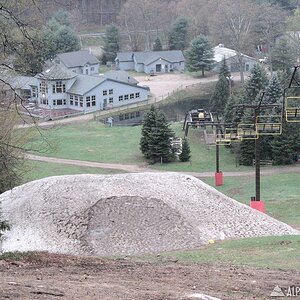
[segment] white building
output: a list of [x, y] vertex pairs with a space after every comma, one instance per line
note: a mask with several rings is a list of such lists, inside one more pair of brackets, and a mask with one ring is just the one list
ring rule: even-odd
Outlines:
[[87, 50], [82, 50], [78, 51], [70, 52], [65, 53], [57, 54], [53, 60], [55, 63], [63, 65], [65, 68], [78, 74], [83, 74], [88, 75], [99, 74], [100, 63], [98, 59], [91, 53]]
[[185, 65], [185, 59], [181, 50], [171, 50], [169, 51], [155, 51], [133, 52], [123, 52], [117, 53], [116, 62], [116, 67], [121, 70], [134, 70], [137, 72], [142, 72], [147, 74], [156, 73], [166, 73], [176, 71], [183, 72]]
[[39, 82], [38, 93], [38, 106], [47, 109], [72, 109], [81, 112], [88, 112], [121, 106], [148, 100], [150, 92], [148, 87], [139, 86], [136, 80], [123, 73], [116, 73], [110, 72], [106, 74], [95, 76], [77, 74], [54, 63], [52, 67], [41, 73], [36, 76]]
[[[238, 60], [237, 52], [235, 50], [224, 47], [223, 43], [218, 45], [218, 46], [214, 47], [214, 58], [215, 64], [213, 70], [217, 72], [219, 71], [221, 65], [224, 58], [225, 58], [228, 67], [231, 72], [239, 72], [240, 70], [240, 66]], [[251, 70], [257, 62], [255, 58], [242, 54], [243, 66], [243, 71], [247, 72]]]

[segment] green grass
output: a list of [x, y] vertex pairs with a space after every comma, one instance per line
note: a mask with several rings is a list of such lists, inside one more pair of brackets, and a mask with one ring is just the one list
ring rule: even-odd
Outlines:
[[[107, 127], [99, 122], [90, 122], [84, 123], [70, 125], [52, 129], [48, 133], [48, 138], [52, 143], [56, 144], [55, 150], [44, 154], [53, 157], [102, 162], [113, 163], [133, 163], [137, 164], [143, 162], [143, 159], [139, 149], [140, 127]], [[39, 148], [45, 146], [40, 137], [41, 136], [36, 136], [34, 140], [30, 143], [31, 147], [39, 149]]]
[[164, 259], [170, 257], [173, 259], [177, 259], [182, 263], [208, 263], [226, 265], [242, 265], [263, 268], [294, 270], [300, 270], [300, 262], [299, 258], [300, 252], [300, 236], [283, 236], [279, 237], [269, 237], [251, 238], [218, 242], [196, 250], [180, 251], [165, 253], [162, 254], [160, 259]]
[[44, 162], [34, 161], [27, 160], [25, 165], [26, 175], [23, 179], [22, 184], [31, 181], [40, 179], [51, 176], [69, 175], [78, 174], [116, 174], [123, 173], [122, 171], [110, 169], [105, 169], [86, 167], [76, 166], [61, 164]]
[[[89, 122], [64, 126], [52, 129], [48, 131], [48, 138], [54, 146], [55, 150], [44, 154], [44, 155], [55, 157], [82, 160], [112, 163], [139, 164], [146, 163], [139, 149], [139, 143], [141, 135], [141, 126], [127, 127], [108, 127], [99, 122]], [[215, 170], [215, 147], [208, 147], [201, 141], [202, 137], [202, 129], [190, 129], [189, 138], [192, 156], [191, 162], [184, 163], [180, 162], [175, 162], [170, 164], [154, 165], [152, 167], [158, 169], [162, 169], [170, 171], [186, 171], [203, 172]], [[221, 158], [222, 170], [226, 171], [233, 170], [247, 170], [250, 168], [244, 167], [236, 167], [234, 157], [227, 148], [221, 147]], [[37, 149], [44, 148], [44, 143], [37, 134], [29, 146]], [[183, 137], [184, 133], [181, 123], [173, 123], [172, 128], [178, 137]]]
[[[261, 198], [265, 203], [266, 210], [269, 215], [275, 218], [294, 226], [300, 227], [300, 220], [299, 216], [300, 206], [300, 184], [299, 186], [300, 178], [300, 173], [286, 173], [282, 174], [277, 174], [265, 176], [261, 176]], [[216, 188], [221, 192], [242, 203], [249, 205], [251, 196], [255, 196], [255, 178], [247, 176], [233, 177], [224, 177], [224, 185]], [[202, 180], [210, 185], [214, 186], [214, 178], [205, 178]]]

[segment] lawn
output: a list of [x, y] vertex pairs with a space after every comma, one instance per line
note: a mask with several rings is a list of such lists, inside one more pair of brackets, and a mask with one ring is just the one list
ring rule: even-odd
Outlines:
[[219, 242], [211, 244], [199, 249], [183, 251], [178, 251], [167, 253], [163, 253], [159, 259], [165, 259], [172, 258], [184, 263], [217, 263], [223, 265], [245, 265], [254, 267], [275, 269], [294, 270], [300, 270], [300, 264], [299, 256], [300, 250], [300, 236], [283, 236], [279, 237], [271, 237], [249, 238], [244, 239]]
[[25, 165], [26, 171], [26, 175], [23, 179], [23, 183], [51, 176], [69, 175], [80, 174], [112, 174], [121, 173], [121, 171], [115, 170], [95, 168], [84, 167], [68, 165], [59, 164], [34, 161], [27, 160]]
[[[277, 174], [265, 176], [261, 176], [261, 200], [265, 201], [266, 212], [271, 216], [282, 221], [300, 228], [300, 220], [299, 216], [300, 206], [300, 187], [299, 183], [300, 181], [300, 173], [285, 173], [283, 174]], [[224, 185], [217, 187], [217, 190], [242, 203], [249, 205], [251, 196], [255, 196], [255, 178], [247, 176], [231, 177], [224, 177]], [[203, 181], [214, 187], [214, 178], [203, 178]]]
[[[139, 145], [140, 127], [108, 127], [99, 122], [89, 122], [85, 123], [75, 124], [54, 128], [47, 131], [47, 138], [53, 146], [53, 150], [49, 151], [43, 155], [54, 157], [101, 162], [112, 163], [142, 163], [143, 159], [139, 149]], [[38, 134], [30, 143], [29, 147], [37, 149], [44, 148], [45, 143]]]
[[[139, 149], [139, 143], [141, 135], [141, 126], [127, 127], [118, 126], [114, 127], [108, 127], [99, 122], [89, 122], [85, 123], [75, 124], [54, 128], [48, 131], [47, 135], [51, 144], [55, 146], [53, 151], [43, 154], [49, 156], [63, 158], [111, 163], [139, 164], [146, 163]], [[170, 164], [156, 165], [151, 166], [152, 168], [173, 171], [184, 171], [203, 172], [215, 170], [215, 146], [207, 147], [203, 142], [203, 129], [191, 129], [188, 136], [190, 144], [192, 157], [191, 162], [184, 163], [180, 162], [175, 162]], [[248, 170], [250, 168], [240, 166], [236, 168], [235, 159], [228, 149], [221, 147], [220, 152], [221, 167], [223, 171], [227, 171]], [[37, 134], [29, 146], [37, 149], [44, 148], [45, 143]], [[185, 135], [181, 123], [172, 123], [171, 126], [177, 136], [182, 137]]]

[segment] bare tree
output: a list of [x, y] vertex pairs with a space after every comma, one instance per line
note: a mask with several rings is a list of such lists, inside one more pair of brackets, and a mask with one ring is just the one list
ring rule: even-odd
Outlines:
[[166, 1], [162, 0], [155, 0], [151, 1], [145, 0], [127, 0], [122, 9], [119, 16], [119, 24], [126, 33], [130, 44], [131, 50], [148, 50], [152, 49], [153, 44], [158, 35], [165, 37], [167, 36], [167, 32], [174, 17], [173, 15], [169, 13], [169, 6], [175, 3], [175, 0]]
[[212, 19], [212, 14], [213, 16], [218, 5], [218, 1], [204, 0], [180, 0], [177, 4], [176, 8], [177, 14], [184, 16], [188, 18], [189, 24], [189, 35], [192, 39], [197, 36], [201, 34], [206, 36], [210, 36], [210, 28], [209, 24], [211, 23]]
[[257, 19], [255, 23], [255, 31], [257, 35], [256, 42], [257, 40], [257, 44], [265, 44], [269, 52], [268, 63], [270, 68], [271, 74], [273, 73], [272, 62], [272, 51], [274, 47], [276, 39], [279, 36], [284, 32], [285, 28], [285, 22], [287, 15], [285, 11], [280, 7], [268, 4], [264, 4], [260, 6], [260, 10]]
[[28, 18], [28, 14], [32, 15], [35, 8], [38, 15], [39, 10], [34, 1], [23, 1], [0, 1], [0, 95], [0, 187], [0, 193], [12, 187], [17, 184], [21, 174], [21, 168], [23, 161], [23, 154], [25, 150], [26, 135], [24, 131], [20, 132], [15, 130], [15, 125], [26, 122], [26, 118], [23, 113], [27, 110], [24, 105], [24, 100], [21, 93], [17, 89], [14, 83], [16, 76], [16, 71], [14, 65], [14, 61], [20, 56], [25, 45], [30, 47], [34, 52], [36, 48], [35, 41], [30, 34], [34, 33], [34, 29], [30, 27], [29, 21], [36, 18]]
[[213, 22], [211, 24], [211, 32], [215, 42], [218, 43], [226, 43], [226, 46], [233, 48], [236, 52], [240, 71], [241, 82], [243, 83], [244, 79], [243, 58], [242, 53], [251, 53], [254, 48], [254, 30], [259, 10], [259, 6], [253, 2], [246, 0], [219, 0], [218, 3], [215, 14], [212, 18]]

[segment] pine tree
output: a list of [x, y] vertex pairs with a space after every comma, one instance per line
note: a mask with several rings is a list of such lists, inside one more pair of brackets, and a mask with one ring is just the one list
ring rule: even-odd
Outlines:
[[140, 149], [143, 154], [148, 160], [151, 156], [149, 152], [149, 146], [151, 135], [152, 129], [156, 127], [156, 122], [157, 112], [154, 106], [155, 105], [152, 105], [149, 111], [144, 116], [142, 130], [142, 136], [140, 142]]
[[250, 71], [250, 75], [247, 81], [246, 81], [243, 93], [244, 103], [252, 104], [257, 103], [260, 92], [265, 89], [268, 83], [267, 73], [266, 72], [260, 65], [256, 64]]
[[172, 150], [171, 139], [174, 135], [173, 131], [169, 128], [169, 124], [166, 119], [165, 115], [161, 112], [157, 110], [152, 106], [149, 112], [145, 115], [143, 123], [142, 132], [142, 136], [140, 142], [140, 148], [146, 159], [150, 159], [153, 163], [161, 161], [164, 162], [170, 162], [175, 158], [174, 154]]
[[179, 156], [180, 161], [185, 162], [189, 161], [191, 157], [190, 153], [190, 149], [188, 141], [185, 137], [182, 144], [182, 151], [180, 155]]
[[283, 93], [283, 89], [277, 75], [274, 75], [271, 79], [266, 89], [266, 98], [270, 104], [275, 103], [279, 103], [281, 96], [282, 98]]
[[299, 126], [292, 123], [283, 122], [282, 134], [274, 137], [271, 143], [272, 151], [272, 158], [275, 164], [281, 165], [284, 164], [291, 164], [293, 161], [293, 156], [299, 153], [300, 149], [300, 144], [299, 139], [300, 131]]
[[114, 61], [117, 55], [117, 53], [119, 50], [119, 31], [117, 26], [113, 24], [106, 27], [105, 38], [104, 37], [105, 45], [104, 44], [105, 57], [106, 61]]
[[252, 165], [253, 160], [255, 156], [255, 142], [252, 140], [245, 140], [240, 143], [240, 149], [239, 164], [244, 165], [248, 165], [248, 166]]
[[281, 39], [275, 46], [272, 52], [272, 62], [273, 70], [277, 71], [279, 70], [283, 71], [287, 71], [292, 67], [295, 60], [295, 55], [292, 50], [288, 43], [288, 41], [284, 39]]
[[226, 79], [230, 80], [231, 76], [231, 75], [228, 65], [227, 65], [225, 57], [224, 56], [222, 62], [219, 72], [219, 78], [223, 75]]
[[186, 52], [186, 66], [189, 71], [201, 71], [202, 73], [203, 78], [204, 76], [204, 72], [207, 71], [211, 70], [212, 66], [214, 62], [214, 52], [213, 47], [209, 40], [205, 36], [201, 35], [198, 36], [192, 40], [190, 47]]
[[210, 110], [214, 112], [216, 112], [222, 115], [223, 114], [228, 100], [230, 95], [229, 84], [228, 80], [222, 75], [221, 75], [215, 87], [214, 92], [210, 99]]
[[183, 17], [179, 17], [175, 22], [172, 27], [170, 31], [168, 39], [169, 47], [170, 50], [184, 50], [186, 46], [187, 35], [188, 29], [188, 23], [187, 19]]
[[154, 51], [159, 51], [163, 50], [162, 44], [160, 39], [158, 38], [160, 37], [157, 37], [154, 43], [153, 50]]

